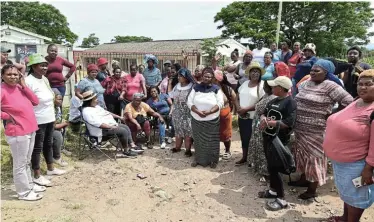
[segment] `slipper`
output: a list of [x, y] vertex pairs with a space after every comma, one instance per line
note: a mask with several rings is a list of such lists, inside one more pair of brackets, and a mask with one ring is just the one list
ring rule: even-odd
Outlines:
[[32, 189], [29, 193], [23, 196], [19, 196], [18, 199], [20, 200], [31, 201], [35, 201], [39, 200], [43, 198], [43, 195], [35, 193]]
[[288, 203], [284, 200], [277, 198], [273, 201], [271, 201], [267, 202], [266, 207], [267, 210], [274, 211], [278, 211], [284, 209], [288, 207]]
[[262, 191], [258, 193], [258, 197], [261, 198], [271, 199], [272, 198], [277, 198], [277, 195], [274, 195], [270, 193], [270, 190], [264, 190], [266, 191]]
[[306, 200], [317, 197], [319, 196], [315, 193], [311, 193], [305, 192], [301, 194], [298, 196], [299, 199]]
[[223, 160], [229, 160], [230, 159], [232, 155], [231, 156], [231, 152], [227, 152], [223, 154], [222, 157]]

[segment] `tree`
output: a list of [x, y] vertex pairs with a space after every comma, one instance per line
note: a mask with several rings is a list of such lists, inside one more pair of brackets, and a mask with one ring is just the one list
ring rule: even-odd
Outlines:
[[96, 46], [100, 44], [99, 42], [99, 38], [95, 36], [95, 33], [91, 33], [87, 38], [84, 38], [80, 47], [85, 48], [91, 48]]
[[[204, 53], [206, 56], [206, 60], [207, 64], [211, 64], [213, 59], [217, 52], [219, 47], [224, 47], [229, 48], [229, 46], [225, 44], [219, 44], [220, 37], [216, 37], [214, 38], [204, 39], [202, 43], [201, 44], [201, 49]], [[220, 60], [220, 62], [224, 62], [225, 58], [224, 58]], [[222, 65], [224, 64], [220, 64], [218, 65]]]
[[[346, 48], [346, 42], [349, 41], [360, 45], [369, 43], [369, 37], [374, 33], [367, 33], [367, 30], [372, 24], [374, 16], [370, 8], [370, 2], [283, 2], [283, 6], [280, 38], [289, 38], [292, 42], [299, 41], [304, 44], [312, 42], [316, 44], [317, 48], [317, 52], [319, 56], [334, 56]], [[216, 14], [213, 21], [222, 23], [217, 28], [222, 30], [222, 36], [225, 37], [231, 36], [235, 38], [253, 38], [255, 41], [261, 38], [265, 39], [267, 43], [275, 41], [278, 9], [279, 3], [275, 2], [234, 2], [226, 7]]]
[[114, 36], [114, 39], [110, 40], [113, 42], [118, 43], [135, 42], [146, 42], [153, 41], [153, 39], [149, 37], [141, 36]]
[[41, 35], [51, 38], [54, 43], [62, 44], [67, 45], [73, 45], [79, 37], [69, 29], [69, 24], [65, 16], [60, 13], [60, 11], [53, 6], [49, 4], [41, 4], [38, 2], [28, 2], [24, 1], [22, 2], [1, 2], [1, 25], [7, 24], [13, 26]]

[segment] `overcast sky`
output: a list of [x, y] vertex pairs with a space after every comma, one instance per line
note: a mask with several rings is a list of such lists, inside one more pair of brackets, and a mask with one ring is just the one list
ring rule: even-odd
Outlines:
[[[214, 1], [201, 2], [197, 1], [191, 2], [148, 2], [142, 1], [138, 2], [124, 1], [126, 2], [114, 1], [42, 1], [53, 5], [63, 14], [67, 17], [71, 30], [79, 36], [78, 42], [75, 46], [80, 45], [83, 38], [88, 36], [91, 33], [95, 33], [99, 38], [101, 43], [109, 42], [114, 36], [119, 35], [146, 36], [156, 40], [179, 39], [193, 39], [214, 37], [220, 35], [221, 31], [217, 29], [217, 23], [214, 23], [214, 15], [233, 1]], [[374, 38], [372, 38], [370, 43], [374, 44]], [[370, 29], [374, 32], [374, 26]], [[374, 7], [374, 0], [371, 5]]]

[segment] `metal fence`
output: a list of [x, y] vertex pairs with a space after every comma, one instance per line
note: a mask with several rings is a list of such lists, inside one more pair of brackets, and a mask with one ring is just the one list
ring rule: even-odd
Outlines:
[[[84, 52], [86, 51], [80, 52], [74, 51], [73, 54], [75, 65], [77, 66], [76, 77], [76, 81], [78, 81], [86, 75], [86, 69], [87, 65], [92, 63], [96, 63], [98, 58], [106, 58], [108, 61], [108, 69], [111, 70], [112, 68], [112, 61], [115, 60], [119, 62], [122, 70], [129, 72], [130, 67], [133, 63], [138, 66], [141, 64], [145, 65], [143, 59], [145, 54], [134, 53], [128, 52]], [[182, 65], [184, 61], [183, 56], [179, 53], [165, 53], [159, 54], [155, 53], [154, 55], [156, 56], [159, 62], [157, 66], [161, 72], [165, 72], [164, 71], [163, 63], [169, 59], [172, 63], [178, 63]], [[187, 64], [186, 64], [188, 69], [192, 70], [201, 63], [201, 58], [199, 54], [194, 53], [188, 53]]]

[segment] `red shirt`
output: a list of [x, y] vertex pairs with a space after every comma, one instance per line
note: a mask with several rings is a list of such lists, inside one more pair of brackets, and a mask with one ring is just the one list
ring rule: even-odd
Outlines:
[[[63, 73], [62, 75], [63, 70], [63, 66], [70, 68], [70, 71], [73, 72], [77, 69], [76, 68], [73, 64], [61, 57], [57, 56], [55, 60], [49, 63], [47, 72], [46, 76], [50, 82], [51, 88], [65, 86], [64, 77]], [[48, 60], [46, 56], [47, 62]]]
[[5, 135], [10, 136], [23, 136], [34, 132], [38, 130], [38, 126], [33, 107], [38, 105], [39, 101], [37, 97], [28, 87], [24, 87], [24, 90], [20, 85], [12, 86], [2, 82], [1, 87], [1, 119], [6, 120], [10, 120], [12, 117], [15, 123], [16, 124], [10, 123], [6, 124], [5, 131]]
[[125, 78], [121, 77], [118, 79], [115, 78], [111, 76], [109, 76], [101, 82], [101, 84], [105, 90], [104, 94], [107, 95], [113, 95], [116, 91], [119, 95], [123, 92], [126, 92], [127, 87]]

